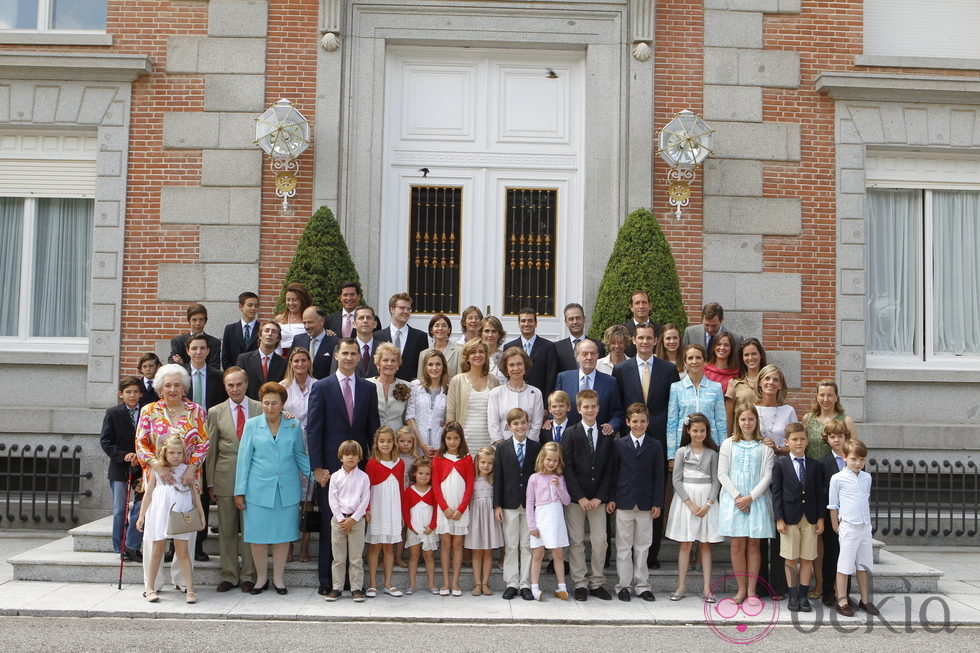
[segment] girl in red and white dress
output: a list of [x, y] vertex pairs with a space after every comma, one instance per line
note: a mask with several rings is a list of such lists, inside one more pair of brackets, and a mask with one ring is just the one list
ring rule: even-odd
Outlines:
[[408, 576], [408, 586], [404, 594], [409, 595], [415, 593], [416, 575], [420, 554], [424, 558], [430, 593], [438, 595], [439, 591], [435, 586], [434, 550], [438, 548], [438, 536], [435, 531], [437, 518], [435, 493], [432, 489], [431, 481], [432, 473], [432, 462], [426, 458], [420, 458], [411, 468], [410, 473], [412, 484], [404, 491], [402, 503], [403, 517], [407, 530], [405, 546], [409, 551]]
[[379, 552], [383, 552], [384, 580], [383, 591], [393, 597], [402, 597], [402, 592], [392, 585], [392, 574], [394, 563], [394, 543], [401, 541], [402, 510], [401, 504], [404, 470], [404, 464], [396, 454], [394, 433], [390, 427], [383, 426], [375, 432], [371, 459], [367, 462], [366, 471], [371, 483], [370, 518], [364, 540], [369, 543], [368, 556], [368, 574], [369, 586], [365, 593], [368, 598], [374, 598], [377, 594], [375, 585]]
[[[466, 444], [462, 426], [457, 422], [451, 421], [446, 424], [443, 430], [441, 445], [433, 459], [433, 486], [438, 507], [437, 530], [440, 537], [441, 560], [443, 573], [443, 582], [439, 595], [463, 596], [459, 581], [461, 571], [464, 537], [468, 531], [470, 515], [467, 511], [474, 485], [474, 465]], [[449, 576], [451, 553], [452, 557], [452, 583]]]

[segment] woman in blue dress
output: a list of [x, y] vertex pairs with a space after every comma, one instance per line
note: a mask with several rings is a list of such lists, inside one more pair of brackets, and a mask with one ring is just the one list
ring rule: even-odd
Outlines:
[[735, 408], [735, 423], [732, 435], [721, 444], [719, 454], [718, 475], [722, 490], [719, 501], [719, 533], [730, 538], [732, 567], [739, 587], [734, 601], [739, 604], [748, 597], [757, 597], [756, 585], [760, 566], [760, 540], [773, 537], [774, 529], [769, 488], [774, 461], [774, 451], [761, 442], [758, 413], [754, 405], [740, 405]]
[[286, 389], [278, 383], [268, 382], [261, 386], [258, 392], [264, 414], [247, 420], [239, 447], [236, 471], [235, 498], [236, 506], [244, 512], [244, 540], [251, 548], [256, 567], [256, 582], [251, 594], [259, 594], [268, 587], [267, 569], [268, 545], [272, 543], [273, 565], [273, 585], [278, 594], [287, 594], [284, 573], [289, 544], [299, 538], [299, 504], [302, 498], [300, 479], [311, 475], [308, 456], [305, 452], [302, 428], [297, 420], [283, 418], [282, 410], [288, 395]]
[[682, 356], [688, 375], [671, 385], [667, 415], [667, 459], [673, 460], [683, 434], [685, 417], [694, 413], [702, 413], [708, 419], [712, 438], [719, 442], [725, 441], [727, 435], [724, 396], [721, 384], [704, 376], [705, 350], [701, 344], [690, 344], [683, 348]]

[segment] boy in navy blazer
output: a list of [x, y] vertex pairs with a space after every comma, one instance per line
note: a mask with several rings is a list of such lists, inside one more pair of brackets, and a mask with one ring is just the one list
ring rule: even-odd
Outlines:
[[619, 600], [627, 602], [631, 600], [631, 591], [647, 602], [655, 599], [650, 587], [647, 557], [653, 538], [654, 520], [660, 516], [663, 507], [665, 484], [665, 462], [662, 446], [647, 433], [648, 411], [644, 404], [637, 402], [627, 407], [626, 418], [630, 435], [615, 441], [611, 477], [612, 499], [607, 503], [606, 512], [616, 515], [616, 564], [618, 579], [616, 589]]
[[771, 485], [774, 517], [780, 536], [780, 555], [784, 558], [789, 600], [788, 607], [790, 611], [812, 612], [808, 597], [809, 586], [813, 571], [813, 560], [817, 559], [817, 539], [824, 529], [824, 508], [825, 504], [823, 470], [818, 461], [805, 455], [808, 439], [804, 426], [797, 421], [786, 426], [786, 442], [789, 448], [789, 455], [777, 457], [773, 468]]

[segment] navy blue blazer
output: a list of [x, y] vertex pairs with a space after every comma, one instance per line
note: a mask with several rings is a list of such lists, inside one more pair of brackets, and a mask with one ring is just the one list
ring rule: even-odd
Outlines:
[[120, 403], [107, 409], [104, 418], [101, 431], [100, 443], [103, 450], [110, 459], [107, 476], [109, 481], [127, 481], [130, 473], [138, 474], [139, 467], [134, 467], [124, 459], [127, 453], [135, 453], [135, 426], [131, 418], [129, 410], [124, 404]]
[[[325, 378], [330, 374], [332, 365], [334, 359], [333, 354], [337, 344], [340, 338], [333, 336], [329, 336], [324, 333], [321, 341], [317, 350], [316, 356], [311, 365], [310, 374], [317, 379]], [[306, 333], [294, 336], [292, 347], [302, 347], [309, 350], [311, 337]]]
[[627, 436], [614, 441], [614, 449], [610, 501], [615, 501], [617, 509], [628, 509], [649, 510], [655, 507], [663, 509], [666, 480], [665, 471], [666, 467], [665, 454], [657, 441], [647, 434], [637, 454], [631, 437]]
[[528, 438], [525, 439], [525, 456], [523, 465], [518, 466], [516, 453], [513, 437], [509, 437], [498, 444], [494, 464], [494, 481], [492, 486], [493, 506], [505, 509], [517, 509], [525, 506], [527, 481], [534, 472], [536, 459], [540, 449], [540, 444]]
[[[617, 381], [610, 375], [596, 371], [593, 388], [599, 395], [599, 410], [596, 421], [600, 425], [608, 423], [618, 432], [622, 429], [624, 422], [624, 412]], [[581, 416], [577, 410], [576, 396], [579, 390], [579, 369], [559, 373], [555, 390], [564, 390], [569, 396], [571, 405], [568, 415], [569, 424], [573, 425], [581, 421]]]
[[267, 378], [263, 381], [262, 374], [261, 352], [257, 349], [240, 354], [235, 364], [244, 370], [248, 379], [247, 396], [252, 399], [259, 400], [258, 393], [260, 387], [267, 381], [279, 382], [284, 378], [287, 366], [287, 360], [277, 354], [273, 353], [270, 360]]
[[[651, 370], [649, 392], [646, 403], [649, 414], [648, 433], [663, 443], [665, 457], [666, 447], [667, 409], [668, 409], [671, 385], [680, 380], [679, 374], [674, 365], [651, 356]], [[624, 410], [634, 402], [644, 403], [637, 361], [636, 359], [630, 359], [616, 365], [613, 371], [613, 375], [618, 384], [621, 399]], [[624, 436], [628, 434], [628, 428], [624, 425], [622, 431]]]
[[152, 385], [152, 379], [150, 379], [150, 385], [148, 388], [145, 382], [145, 377], [139, 376], [141, 387], [141, 395], [139, 403], [139, 407], [141, 408], [145, 405], [159, 401], [159, 397]]
[[243, 326], [240, 320], [225, 326], [222, 339], [221, 352], [221, 365], [224, 370], [235, 365], [239, 355], [248, 351], [252, 351], [258, 348], [258, 328], [261, 322], [257, 321], [249, 336], [249, 341], [245, 343]]
[[819, 460], [805, 456], [806, 479], [802, 486], [795, 470], [796, 465], [791, 454], [776, 457], [773, 469], [771, 486], [774, 520], [782, 519], [786, 523], [791, 525], [799, 523], [804, 516], [810, 524], [816, 524], [817, 520], [824, 517], [827, 498], [824, 488], [824, 470]]
[[274, 508], [277, 488], [282, 507], [296, 506], [302, 498], [300, 476], [309, 477], [311, 473], [309, 461], [305, 451], [301, 426], [297, 420], [281, 418], [277, 434], [273, 437], [264, 414], [247, 419], [239, 445], [236, 467], [235, 495], [244, 495], [247, 504], [270, 508]]
[[334, 373], [313, 384], [308, 402], [307, 426], [310, 466], [315, 469], [322, 468], [333, 472], [340, 468], [341, 464], [337, 456], [339, 445], [346, 440], [358, 441], [364, 452], [364, 461], [369, 457], [374, 434], [380, 426], [376, 385], [371, 382], [354, 376], [354, 422], [349, 421], [340, 383]]
[[595, 454], [591, 456], [585, 426], [580, 422], [562, 434], [561, 444], [565, 466], [564, 473], [571, 500], [576, 503], [580, 498], [592, 499], [597, 498], [604, 503], [609, 500], [614, 453], [615, 435], [603, 436], [598, 421], [595, 427], [598, 432]]

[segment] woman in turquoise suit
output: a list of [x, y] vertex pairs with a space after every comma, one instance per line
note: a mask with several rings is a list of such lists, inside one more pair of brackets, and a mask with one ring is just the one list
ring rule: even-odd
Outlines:
[[299, 538], [299, 504], [302, 498], [300, 476], [309, 477], [311, 473], [308, 456], [305, 452], [302, 430], [298, 420], [283, 418], [282, 411], [287, 395], [286, 389], [278, 383], [269, 382], [262, 385], [258, 392], [264, 414], [246, 421], [238, 453], [236, 473], [235, 498], [237, 508], [244, 511], [244, 541], [250, 545], [257, 571], [255, 585], [250, 593], [257, 594], [268, 588], [267, 567], [268, 545], [272, 543], [273, 565], [273, 586], [278, 594], [286, 594], [284, 573], [289, 544]]

